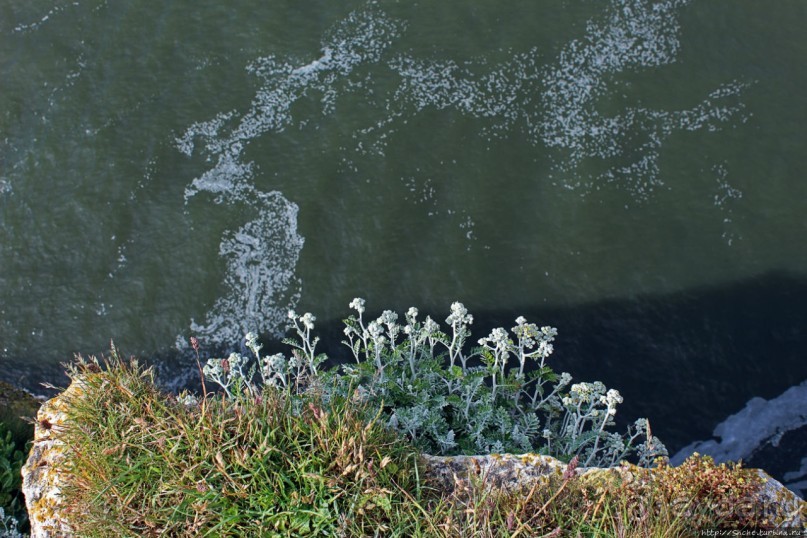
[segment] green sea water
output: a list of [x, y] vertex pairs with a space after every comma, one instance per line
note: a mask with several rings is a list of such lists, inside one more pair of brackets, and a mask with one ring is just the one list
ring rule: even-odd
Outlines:
[[[756, 393], [773, 393], [804, 378], [805, 287], [790, 286], [807, 278], [806, 158], [807, 136], [807, 2], [738, 0], [374, 1], [273, 0], [144, 2], [7, 0], [0, 7], [0, 355], [8, 378], [56, 366], [78, 352], [102, 352], [111, 338], [128, 352], [148, 357], [186, 349], [192, 335], [210, 350], [237, 346], [246, 330], [277, 337], [285, 330], [287, 309], [314, 312], [325, 327], [347, 315], [352, 297], [365, 297], [371, 311], [415, 305], [441, 319], [456, 299], [478, 314], [480, 328], [527, 313], [559, 326], [558, 361], [571, 370], [593, 360], [590, 372], [641, 396], [640, 379], [619, 373], [640, 371], [648, 379], [663, 379], [676, 365], [712, 393], [723, 383], [741, 387], [738, 394], [715, 405], [724, 413]], [[789, 292], [742, 295], [770, 274], [785, 275]], [[755, 375], [766, 343], [788, 361], [763, 367], [771, 379]], [[717, 371], [740, 373], [743, 382], [704, 374], [714, 359]], [[672, 411], [660, 401], [639, 403], [667, 418]]]

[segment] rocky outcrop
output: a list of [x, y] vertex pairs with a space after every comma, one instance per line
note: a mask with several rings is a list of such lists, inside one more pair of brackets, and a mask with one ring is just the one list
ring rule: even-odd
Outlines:
[[58, 538], [71, 536], [70, 527], [63, 514], [64, 499], [61, 491], [65, 481], [64, 463], [66, 458], [64, 442], [59, 438], [60, 431], [64, 428], [67, 416], [66, 411], [72, 400], [82, 394], [82, 386], [80, 381], [74, 381], [65, 391], [42, 405], [38, 411], [34, 428], [34, 441], [27, 461], [22, 469], [24, 493], [31, 526], [31, 538]]
[[[32, 538], [71, 537], [69, 522], [64, 517], [65, 499], [62, 494], [65, 481], [66, 450], [58, 436], [65, 426], [68, 406], [84, 393], [80, 377], [61, 394], [43, 404], [38, 413], [35, 428], [35, 440], [27, 462], [23, 469], [23, 487], [30, 519]], [[610, 469], [588, 468], [571, 468], [566, 464], [551, 457], [532, 454], [519, 455], [494, 454], [483, 456], [460, 456], [450, 457], [422, 456], [423, 476], [437, 487], [450, 491], [468, 484], [476, 478], [483, 478], [489, 487], [510, 490], [532, 486], [538, 481], [554, 476], [562, 478], [564, 474], [591, 479], [621, 474], [623, 479], [632, 479], [640, 474], [635, 467], [627, 465]], [[783, 527], [802, 528], [807, 522], [807, 504], [762, 471], [757, 470], [764, 481], [764, 486], [754, 502], [770, 511], [770, 520]]]
[[[598, 468], [572, 467], [552, 457], [533, 454], [514, 455], [508, 454], [493, 454], [481, 456], [459, 456], [449, 457], [423, 456], [424, 474], [435, 486], [447, 491], [457, 488], [468, 488], [472, 480], [481, 479], [490, 487], [514, 491], [529, 489], [536, 483], [551, 477], [561, 478], [564, 474], [589, 481], [618, 478], [625, 482], [645, 480], [644, 476], [655, 472], [628, 464], [608, 469]], [[750, 501], [756, 510], [763, 510], [767, 520], [776, 527], [801, 529], [807, 526], [807, 504], [791, 491], [760, 469], [753, 469], [761, 479], [762, 487]], [[738, 509], [746, 509], [746, 505], [738, 502]]]

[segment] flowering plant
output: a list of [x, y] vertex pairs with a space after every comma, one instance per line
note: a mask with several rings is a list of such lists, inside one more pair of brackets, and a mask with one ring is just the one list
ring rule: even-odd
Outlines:
[[345, 345], [350, 349], [356, 364], [344, 364], [337, 370], [325, 371], [318, 368], [327, 356], [314, 352], [319, 339], [313, 336], [315, 316], [288, 313], [298, 337], [284, 341], [294, 349], [291, 358], [280, 354], [264, 357], [256, 336], [248, 333], [246, 343], [260, 366], [245, 371], [245, 358], [235, 353], [225, 360], [211, 359], [205, 367], [205, 376], [221, 385], [231, 398], [235, 390], [257, 391], [256, 369], [262, 384], [283, 388], [297, 395], [315, 385], [328, 398], [357, 398], [370, 404], [369, 408], [383, 409], [388, 426], [406, 435], [426, 452], [436, 454], [524, 452], [537, 452], [569, 460], [576, 455], [582, 465], [612, 466], [631, 456], [647, 467], [658, 457], [667, 455], [664, 445], [651, 434], [646, 419], [638, 419], [623, 437], [607, 429], [613, 425], [617, 405], [623, 401], [619, 393], [598, 382], [572, 384], [569, 373], [556, 374], [546, 363], [552, 352], [557, 330], [549, 326], [539, 327], [520, 316], [510, 331], [498, 327], [477, 341], [478, 346], [466, 349], [473, 317], [459, 301], [451, 305], [446, 332], [429, 316], [420, 322], [418, 308], [411, 307], [400, 323], [398, 313], [385, 309], [377, 319], [365, 320], [365, 300], [357, 298], [348, 305], [357, 313], [344, 320]]

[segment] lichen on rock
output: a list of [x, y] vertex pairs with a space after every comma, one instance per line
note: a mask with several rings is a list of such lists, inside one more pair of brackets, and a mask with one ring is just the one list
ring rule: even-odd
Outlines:
[[22, 469], [24, 493], [31, 526], [31, 538], [54, 538], [71, 536], [70, 527], [63, 511], [65, 500], [62, 494], [62, 488], [65, 483], [66, 463], [67, 456], [65, 442], [59, 437], [67, 422], [67, 409], [75, 398], [81, 397], [83, 390], [81, 378], [76, 378], [65, 391], [44, 403], [39, 409], [34, 426], [34, 441], [27, 461]]

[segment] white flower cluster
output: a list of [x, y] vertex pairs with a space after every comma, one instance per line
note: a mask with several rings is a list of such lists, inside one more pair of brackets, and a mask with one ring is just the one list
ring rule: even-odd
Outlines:
[[428, 335], [433, 335], [439, 331], [439, 325], [431, 317], [427, 316], [426, 320], [425, 320], [423, 328], [424, 332]]
[[[516, 377], [522, 381], [525, 377], [525, 367], [530, 360], [539, 360], [538, 369], [544, 369], [546, 360], [553, 351], [552, 342], [558, 331], [552, 327], [546, 326], [539, 329], [537, 325], [528, 322], [522, 315], [515, 319], [517, 325], [511, 329], [517, 341], [513, 341], [509, 334], [502, 328], [493, 329], [489, 336], [479, 339], [478, 343], [489, 353], [488, 360], [494, 371], [492, 375], [493, 393], [495, 397], [498, 380], [505, 377], [509, 360], [514, 356], [519, 366]], [[541, 407], [555, 401], [557, 391], [568, 383], [569, 379], [561, 383], [547, 396], [543, 397], [545, 380], [538, 380], [529, 399], [535, 408]]]
[[452, 326], [459, 325], [469, 325], [473, 323], [473, 316], [469, 314], [467, 309], [461, 302], [454, 302], [451, 306], [451, 314], [446, 318], [446, 323]]
[[612, 415], [616, 415], [616, 406], [623, 402], [623, 398], [617, 390], [613, 389], [609, 389], [605, 396], [600, 396], [600, 402], [606, 405], [608, 414]]
[[520, 348], [524, 350], [531, 350], [537, 346], [537, 350], [530, 353], [530, 356], [539, 356], [545, 359], [553, 353], [554, 349], [551, 343], [557, 335], [557, 329], [549, 326], [544, 326], [539, 329], [536, 324], [528, 323], [524, 317], [518, 317], [516, 320], [517, 325], [511, 329], [518, 339]]
[[[288, 310], [288, 319], [292, 320], [294, 324], [301, 323], [306, 330], [313, 330], [316, 319], [314, 315], [310, 313], [306, 313], [298, 317], [297, 313], [293, 310]], [[252, 333], [248, 333], [248, 335]]]
[[499, 353], [508, 352], [512, 345], [512, 341], [510, 340], [507, 332], [502, 328], [495, 328], [488, 337], [485, 337], [478, 340], [479, 344]]
[[386, 343], [386, 339], [384, 336], [384, 329], [382, 325], [376, 321], [372, 321], [368, 324], [367, 331], [369, 336], [377, 346], [382, 346]]
[[361, 298], [355, 298], [349, 303], [349, 307], [357, 311], [360, 315], [364, 313], [365, 309], [365, 300]]
[[[646, 432], [640, 427], [647, 423], [637, 421], [634, 434], [629, 431], [627, 439], [605, 430], [606, 426], [613, 425], [613, 418], [617, 411], [617, 405], [623, 402], [621, 394], [616, 389], [607, 389], [603, 383], [597, 381], [590, 383], [576, 383], [571, 386], [568, 394], [560, 400], [566, 411], [558, 436], [563, 439], [562, 451], [578, 450], [585, 458], [585, 466], [595, 462], [599, 465], [608, 466], [617, 464], [629, 451], [638, 451], [641, 464], [652, 464], [651, 452], [641, 448], [634, 448], [633, 443]], [[653, 456], [666, 454], [666, 450], [659, 441], [658, 450], [652, 451]], [[585, 436], [594, 431], [595, 436]]]
[[596, 381], [594, 382], [583, 382], [573, 384], [570, 389], [569, 395], [562, 399], [564, 405], [568, 407], [577, 407], [585, 404], [589, 404], [595, 401], [599, 401], [599, 397], [605, 393], [606, 389], [602, 382]]
[[379, 324], [383, 324], [389, 326], [394, 326], [396, 323], [398, 318], [398, 314], [390, 310], [384, 310], [377, 321]]
[[[552, 354], [553, 350], [552, 342], [557, 334], [557, 329], [549, 326], [544, 326], [539, 329], [537, 325], [532, 323], [528, 323], [524, 317], [520, 316], [516, 320], [517, 325], [511, 329], [513, 333], [518, 339], [518, 345], [519, 353], [523, 354], [529, 357], [539, 356], [545, 358]], [[537, 344], [538, 350], [531, 351]]]
[[298, 319], [304, 325], [307, 330], [312, 330], [314, 327], [314, 322], [317, 318], [310, 313], [306, 313]]
[[308, 312], [299, 317], [294, 310], [289, 310], [288, 316], [291, 321], [298, 336], [299, 340], [286, 339], [284, 342], [299, 350], [303, 357], [304, 363], [297, 362], [292, 368], [297, 368], [296, 375], [302, 375], [304, 370], [308, 370], [312, 375], [317, 376], [317, 366], [325, 359], [316, 355], [315, 350], [319, 337], [312, 337], [312, 332], [315, 326], [316, 317], [312, 314]]
[[[309, 372], [312, 372], [320, 360], [314, 356], [314, 347], [318, 339], [311, 339], [310, 333], [314, 326], [315, 317], [308, 313], [298, 317], [296, 313], [289, 311], [289, 318], [294, 320], [297, 330], [303, 341], [296, 346], [302, 353], [295, 352], [288, 360], [282, 352], [266, 356], [260, 355], [263, 345], [259, 343], [257, 335], [249, 331], [245, 336], [245, 344], [252, 352], [258, 365], [248, 369], [249, 359], [237, 353], [232, 353], [225, 359], [209, 359], [203, 368], [203, 375], [221, 386], [229, 398], [234, 398], [236, 392], [245, 391], [255, 394], [260, 390], [260, 385], [281, 388], [288, 388], [293, 380], [299, 383], [302, 377]], [[259, 383], [254, 380], [256, 369], [259, 376]]]
[[[388, 424], [435, 453], [445, 453], [459, 446], [475, 446], [479, 451], [538, 450], [557, 456], [578, 455], [585, 464], [614, 465], [627, 454], [638, 454], [644, 463], [665, 450], [661, 442], [651, 436], [647, 422], [637, 422], [626, 438], [604, 429], [613, 425], [617, 407], [623, 400], [619, 392], [599, 382], [573, 384], [570, 373], [556, 374], [544, 364], [553, 351], [556, 328], [536, 325], [519, 315], [510, 331], [498, 327], [476, 342], [481, 346], [465, 352], [473, 317], [461, 302], [454, 302], [445, 321], [450, 327], [445, 331], [429, 316], [420, 322], [418, 308], [410, 307], [401, 319], [395, 311], [385, 310], [376, 318], [365, 322], [366, 300], [355, 297], [348, 305], [357, 313], [345, 320], [344, 333], [357, 365], [342, 365], [340, 373], [316, 371], [325, 356], [314, 353], [318, 340], [313, 333], [316, 316], [288, 311], [289, 324], [297, 336], [283, 341], [294, 348], [290, 358], [281, 353], [262, 357], [257, 335], [247, 332], [244, 341], [257, 360], [257, 365], [247, 370], [248, 360], [235, 352], [226, 359], [210, 359], [204, 367], [204, 375], [221, 385], [229, 397], [259, 388], [251, 379], [257, 373], [263, 385], [287, 389], [295, 396], [314, 384], [330, 391], [343, 391], [342, 396], [391, 409]], [[643, 448], [634, 445], [640, 436], [649, 439]]]
[[[249, 331], [245, 336], [245, 344], [252, 352], [256, 358], [260, 367], [260, 375], [263, 384], [278, 387], [285, 387], [287, 384], [287, 376], [289, 369], [294, 367], [290, 364], [294, 359], [287, 361], [282, 353], [261, 357], [260, 351], [264, 346], [258, 342], [257, 334]], [[290, 311], [290, 319], [296, 318], [296, 314]]]
[[233, 397], [232, 389], [237, 386], [239, 387], [249, 380], [244, 370], [249, 360], [238, 353], [232, 353], [225, 359], [208, 359], [203, 369], [203, 374], [223, 387], [228, 396]]
[[259, 342], [256, 334], [252, 332], [248, 332], [245, 336], [245, 344], [257, 357], [260, 353], [260, 351], [264, 346]]
[[350, 317], [343, 332], [349, 341], [344, 343], [350, 347], [357, 362], [361, 362], [361, 357], [363, 353], [367, 358], [371, 357], [379, 372], [383, 372], [385, 366], [382, 360], [382, 356], [387, 348], [394, 348], [397, 344], [397, 339], [401, 331], [411, 336], [416, 327], [416, 318], [418, 313], [416, 308], [410, 308], [406, 315], [407, 324], [402, 328], [398, 323], [399, 316], [396, 312], [389, 310], [384, 310], [378, 318], [370, 322], [365, 326], [363, 316], [365, 309], [365, 300], [361, 298], [355, 298], [349, 303], [349, 307], [357, 311], [359, 315], [358, 318]]
[[275, 386], [286, 386], [287, 361], [282, 353], [278, 353], [270, 356], [263, 357], [262, 362], [262, 374], [266, 383], [269, 383]]
[[571, 374], [567, 372], [563, 372], [560, 377], [560, 379], [558, 382], [559, 385], [566, 386], [571, 382], [572, 378]]

